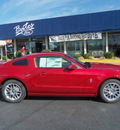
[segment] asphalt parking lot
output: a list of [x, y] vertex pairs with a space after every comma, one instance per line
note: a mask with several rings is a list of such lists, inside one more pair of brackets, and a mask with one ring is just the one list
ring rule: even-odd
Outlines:
[[120, 130], [120, 102], [113, 104], [102, 103], [96, 99], [92, 98], [63, 98], [43, 97], [29, 97], [24, 100], [20, 103], [14, 103], [16, 104], [3, 102], [1, 96], [0, 97], [0, 130]]

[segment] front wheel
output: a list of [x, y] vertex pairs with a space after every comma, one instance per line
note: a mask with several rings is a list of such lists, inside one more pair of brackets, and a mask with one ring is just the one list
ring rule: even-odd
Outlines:
[[115, 79], [110, 79], [106, 81], [101, 85], [99, 93], [101, 98], [104, 102], [111, 103], [113, 103], [119, 101], [120, 97], [120, 81]]
[[21, 101], [25, 98], [26, 94], [26, 91], [24, 85], [20, 82], [16, 80], [9, 80], [5, 82], [2, 87], [2, 91], [0, 92], [2, 92], [2, 96], [5, 101], [13, 103], [17, 103]]

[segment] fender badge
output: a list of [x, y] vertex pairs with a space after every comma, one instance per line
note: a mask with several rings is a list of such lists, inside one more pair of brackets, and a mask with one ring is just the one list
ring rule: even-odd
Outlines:
[[91, 79], [93, 78], [90, 78], [90, 82], [91, 84], [93, 80]]

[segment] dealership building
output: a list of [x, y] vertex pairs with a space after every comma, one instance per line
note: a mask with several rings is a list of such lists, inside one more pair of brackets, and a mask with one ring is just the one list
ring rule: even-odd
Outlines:
[[[82, 55], [86, 53], [90, 53], [94, 56], [100, 56], [104, 55], [105, 52], [112, 51], [114, 52], [115, 56], [120, 57], [120, 10], [115, 10], [117, 11], [112, 11], [93, 13], [78, 15], [69, 16], [53, 18], [38, 20], [28, 21], [15, 23], [0, 25], [0, 40], [12, 40], [12, 44], [7, 44], [7, 51], [8, 51], [10, 55], [14, 55], [15, 56], [17, 51], [21, 49], [24, 45], [25, 47], [27, 55], [28, 54], [39, 52], [40, 52], [45, 49], [49, 49], [53, 51], [62, 52], [70, 55], [73, 56], [76, 54], [80, 54]], [[3, 56], [5, 50], [3, 46], [1, 46], [1, 56]]]

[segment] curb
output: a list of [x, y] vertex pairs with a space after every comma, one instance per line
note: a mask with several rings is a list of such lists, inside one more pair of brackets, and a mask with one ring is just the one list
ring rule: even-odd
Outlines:
[[118, 60], [113, 60], [115, 59], [111, 60], [81, 60], [81, 62], [85, 62], [83, 63], [88, 62], [100, 63], [104, 63], [111, 64], [120, 65], [120, 59]]

